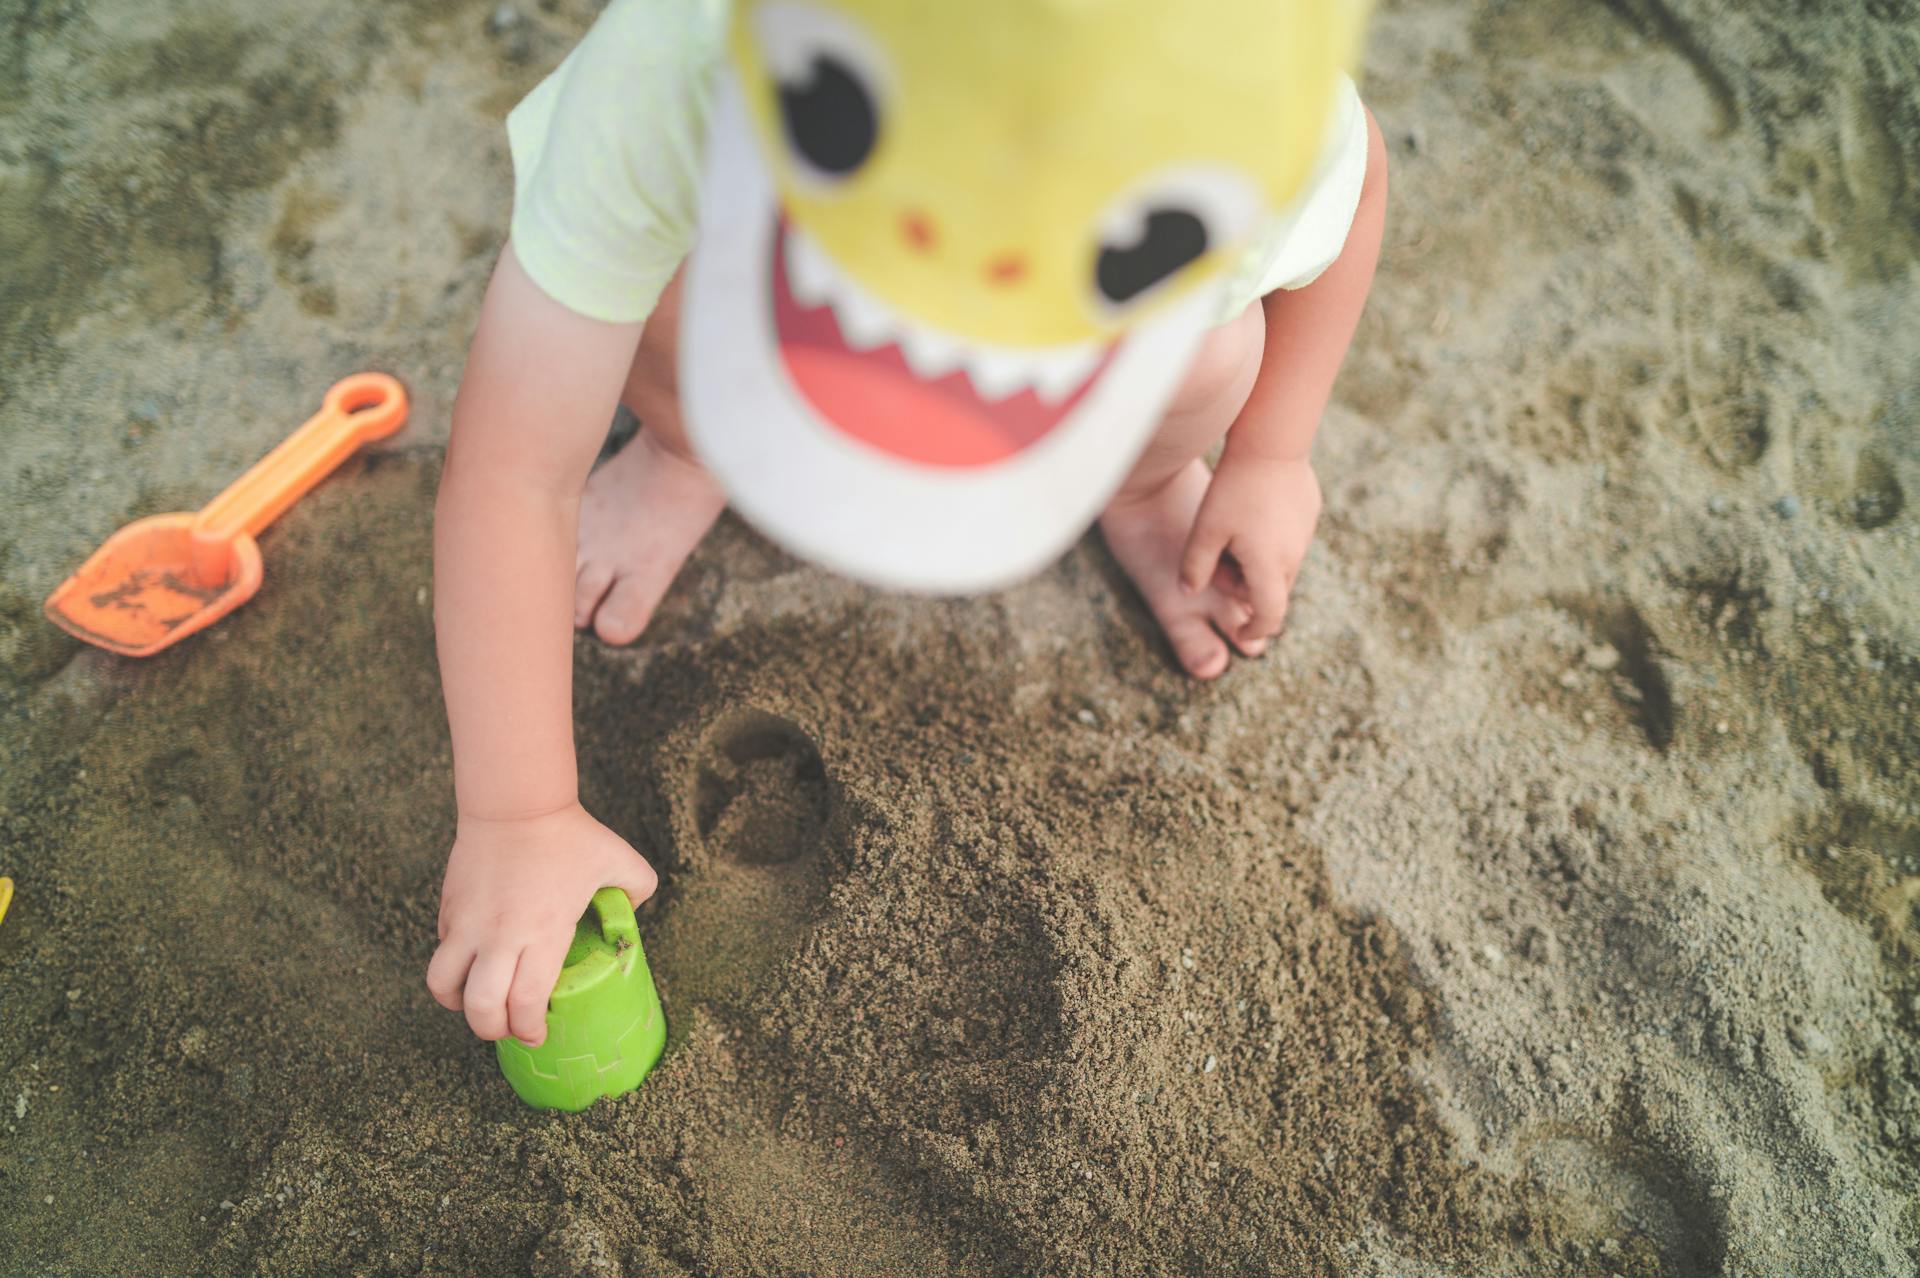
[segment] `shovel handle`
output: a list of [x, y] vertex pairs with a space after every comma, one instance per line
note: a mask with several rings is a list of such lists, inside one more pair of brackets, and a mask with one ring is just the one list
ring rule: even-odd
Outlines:
[[334, 384], [325, 395], [322, 408], [198, 513], [193, 530], [197, 564], [202, 548], [223, 564], [228, 548], [240, 534], [256, 535], [367, 442], [392, 434], [404, 423], [409, 408], [406, 392], [398, 380], [384, 373], [354, 374]]

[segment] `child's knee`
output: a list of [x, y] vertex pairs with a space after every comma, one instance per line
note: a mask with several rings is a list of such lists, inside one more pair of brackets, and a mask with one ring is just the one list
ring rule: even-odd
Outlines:
[[621, 403], [672, 453], [691, 459], [691, 449], [685, 437], [680, 408], [677, 348], [677, 332], [673, 326], [650, 322], [637, 349], [620, 396]]
[[678, 368], [679, 324], [682, 272], [676, 272], [664, 290], [645, 326], [621, 395], [621, 402], [641, 421], [659, 421], [670, 416], [678, 422]]
[[1264, 314], [1261, 304], [1255, 300], [1231, 321], [1207, 332], [1169, 409], [1173, 412], [1194, 411], [1231, 399], [1244, 399], [1259, 368], [1264, 350]]
[[644, 341], [637, 351], [621, 393], [621, 403], [642, 421], [658, 418], [670, 410], [678, 410], [677, 366], [670, 355], [650, 349]]

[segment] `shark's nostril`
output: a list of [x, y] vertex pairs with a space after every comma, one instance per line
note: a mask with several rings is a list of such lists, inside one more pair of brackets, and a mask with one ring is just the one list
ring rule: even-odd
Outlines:
[[995, 284], [1011, 285], [1022, 279], [1028, 270], [1025, 258], [1018, 254], [1006, 254], [991, 261], [985, 269], [989, 281]]
[[901, 220], [901, 229], [903, 237], [912, 250], [924, 253], [932, 251], [936, 243], [936, 237], [932, 221], [922, 212], [914, 208], [904, 213]]

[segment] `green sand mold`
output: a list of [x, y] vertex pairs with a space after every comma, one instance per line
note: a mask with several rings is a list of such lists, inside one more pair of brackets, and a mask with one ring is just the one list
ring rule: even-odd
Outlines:
[[509, 1036], [495, 1042], [500, 1069], [523, 1101], [538, 1108], [580, 1111], [602, 1096], [616, 1096], [638, 1087], [661, 1056], [667, 1034], [662, 1009], [641, 945], [632, 906], [624, 890], [612, 886], [595, 892], [589, 913], [581, 918], [548, 1005], [546, 1040], [532, 1048]]

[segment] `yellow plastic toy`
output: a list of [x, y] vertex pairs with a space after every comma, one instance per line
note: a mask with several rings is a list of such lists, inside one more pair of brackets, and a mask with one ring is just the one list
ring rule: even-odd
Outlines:
[[14, 884], [10, 877], [0, 876], [0, 923], [4, 921], [14, 893]]

